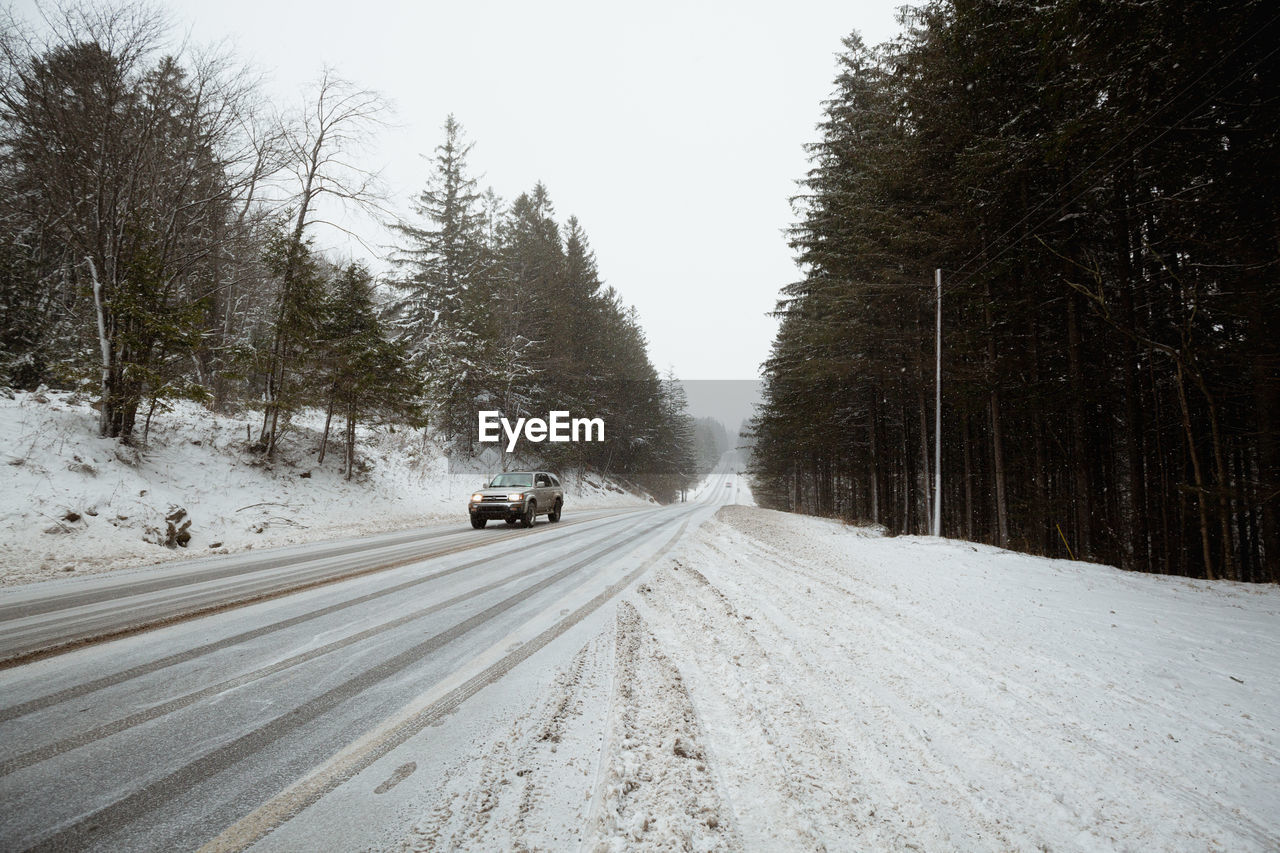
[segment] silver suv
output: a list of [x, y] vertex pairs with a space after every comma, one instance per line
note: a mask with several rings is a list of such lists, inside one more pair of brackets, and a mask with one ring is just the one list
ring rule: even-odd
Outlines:
[[547, 472], [505, 472], [495, 476], [488, 486], [472, 494], [469, 503], [469, 513], [472, 526], [477, 529], [483, 528], [489, 519], [502, 519], [509, 525], [533, 526], [538, 515], [546, 515], [549, 522], [556, 522], [560, 520], [564, 499], [563, 489], [557, 477]]

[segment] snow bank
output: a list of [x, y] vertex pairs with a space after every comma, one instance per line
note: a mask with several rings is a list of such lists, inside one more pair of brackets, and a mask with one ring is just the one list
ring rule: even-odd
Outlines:
[[1275, 850], [1280, 846], [1280, 589], [1126, 573], [1109, 567], [1036, 558], [967, 543], [919, 537], [886, 538], [829, 521], [735, 506], [725, 508], [639, 590], [637, 608], [691, 693], [706, 754], [731, 808], [733, 830], [747, 849], [1110, 850]]
[[[246, 449], [259, 417], [220, 417], [195, 404], [178, 403], [174, 411], [155, 417], [146, 448], [130, 448], [97, 436], [97, 413], [82, 399], [67, 393], [43, 392], [0, 397], [0, 458], [6, 486], [0, 494], [0, 584], [22, 583], [72, 572], [79, 574], [168, 560], [448, 522], [465, 522], [465, 499], [499, 464], [496, 458], [482, 457], [463, 467], [449, 461], [417, 431], [360, 429], [356, 478], [347, 482], [341, 474], [341, 448], [332, 443], [324, 465], [315, 464], [324, 417], [319, 413], [304, 414], [284, 436], [276, 463], [268, 467]], [[574, 508], [643, 503], [613, 483], [569, 471], [563, 478]], [[166, 547], [172, 516], [175, 531], [189, 520], [187, 547]]]

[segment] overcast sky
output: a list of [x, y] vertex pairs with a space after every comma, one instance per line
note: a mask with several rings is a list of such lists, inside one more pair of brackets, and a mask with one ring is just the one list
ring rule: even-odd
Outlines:
[[[655, 2], [624, 5], [605, 2], [386, 2], [382, 0], [170, 0], [163, 5], [198, 45], [225, 40], [240, 58], [269, 75], [268, 94], [280, 105], [297, 99], [326, 63], [348, 80], [383, 93], [395, 105], [397, 125], [384, 129], [365, 159], [382, 171], [395, 209], [406, 212], [428, 176], [427, 154], [440, 142], [443, 120], [452, 111], [475, 144], [469, 160], [473, 173], [509, 201], [541, 180], [547, 185], [560, 220], [576, 214], [589, 236], [604, 280], [638, 308], [655, 366], [688, 379], [750, 379], [767, 356], [775, 327], [769, 313], [781, 286], [798, 276], [782, 232], [792, 221], [788, 199], [806, 168], [802, 145], [815, 139], [821, 101], [829, 95], [841, 39], [856, 28], [868, 43], [879, 43], [896, 33], [895, 10], [902, 0], [862, 2]], [[384, 245], [389, 238], [364, 224], [367, 242]], [[337, 234], [316, 234], [319, 246], [339, 246]], [[359, 244], [344, 250], [361, 257]]]

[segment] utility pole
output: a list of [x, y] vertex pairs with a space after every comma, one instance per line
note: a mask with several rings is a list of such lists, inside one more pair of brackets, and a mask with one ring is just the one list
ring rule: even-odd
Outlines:
[[937, 268], [935, 273], [936, 289], [936, 396], [935, 419], [935, 481], [934, 514], [931, 533], [936, 537], [941, 537], [942, 487], [941, 444], [942, 425], [941, 417], [942, 383], [942, 284], [941, 269]]

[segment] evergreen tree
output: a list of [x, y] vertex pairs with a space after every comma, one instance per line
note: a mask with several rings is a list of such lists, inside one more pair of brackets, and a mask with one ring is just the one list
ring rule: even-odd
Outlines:
[[272, 456], [278, 437], [296, 412], [312, 400], [309, 373], [322, 333], [325, 299], [325, 281], [320, 262], [315, 258], [309, 241], [302, 242], [289, 232], [278, 232], [267, 245], [265, 265], [275, 289], [270, 326], [260, 342], [255, 361], [260, 375], [265, 376], [263, 426], [254, 450]]
[[416, 426], [422, 415], [420, 404], [422, 386], [412, 367], [407, 344], [403, 339], [392, 341], [384, 337], [375, 302], [372, 278], [361, 265], [350, 264], [339, 273], [324, 307], [325, 322], [321, 329], [322, 381], [327, 397], [327, 415], [318, 461], [323, 462], [332, 419], [335, 413], [343, 418], [344, 473], [347, 479], [352, 479], [355, 463], [357, 424], [381, 421]]
[[797, 210], [792, 242], [805, 277], [784, 289], [779, 330], [766, 370], [765, 405], [753, 426], [758, 498], [768, 505], [879, 521], [900, 532], [923, 532], [932, 501], [932, 269], [944, 268], [944, 531], [1042, 553], [1104, 560], [1139, 569], [1251, 580], [1280, 579], [1275, 489], [1280, 376], [1275, 372], [1278, 254], [1258, 229], [1276, 218], [1280, 60], [1262, 44], [1277, 23], [1261, 3], [1095, 7], [1075, 2], [962, 3], [936, 0], [908, 14], [904, 36], [873, 50], [850, 38]]
[[530, 193], [523, 194], [514, 201], [502, 224], [498, 245], [499, 278], [493, 306], [498, 318], [497, 326], [504, 345], [510, 348], [513, 362], [508, 372], [528, 391], [523, 394], [507, 394], [506, 402], [515, 416], [546, 409], [563, 389], [558, 386], [563, 377], [552, 372], [556, 356], [557, 309], [562, 300], [565, 256], [555, 212], [546, 188], [540, 181]]
[[466, 157], [473, 145], [464, 141], [460, 125], [451, 114], [444, 125], [445, 139], [436, 149], [435, 167], [427, 185], [413, 207], [422, 226], [402, 222], [396, 227], [409, 241], [396, 260], [408, 274], [396, 284], [398, 293], [388, 315], [409, 344], [416, 364], [429, 385], [437, 420], [446, 438], [457, 439], [467, 436], [484, 360], [491, 344], [481, 283], [485, 250], [483, 236], [484, 215], [479, 209], [480, 196], [476, 190], [476, 181], [466, 172]]
[[[56, 45], [38, 57], [5, 56], [10, 64], [0, 96], [0, 131], [3, 135], [5, 197], [0, 204], [1, 242], [6, 263], [4, 300], [20, 310], [2, 321], [7, 361], [23, 363], [28, 380], [96, 377], [103, 435], [130, 441], [142, 400], [201, 393], [172, 369], [173, 362], [192, 356], [214, 282], [205, 259], [218, 249], [217, 239], [243, 186], [231, 173], [228, 151], [234, 140], [239, 91], [206, 68], [185, 69], [173, 56], [151, 61], [159, 36], [150, 24], [124, 15], [87, 21], [86, 39]], [[40, 332], [38, 339], [22, 333], [15, 326], [24, 311]], [[51, 354], [61, 376], [47, 376]]]
[[482, 198], [477, 189], [477, 181], [467, 173], [466, 159], [474, 144], [465, 141], [461, 126], [451, 114], [444, 124], [445, 140], [436, 148], [433, 171], [426, 186], [412, 207], [421, 225], [401, 221], [395, 227], [409, 242], [396, 258], [409, 274], [398, 284], [403, 294], [399, 297], [397, 322], [415, 344], [429, 337], [436, 326], [442, 323], [457, 328], [465, 328], [470, 308], [470, 297], [482, 265], [485, 216], [480, 207]]

